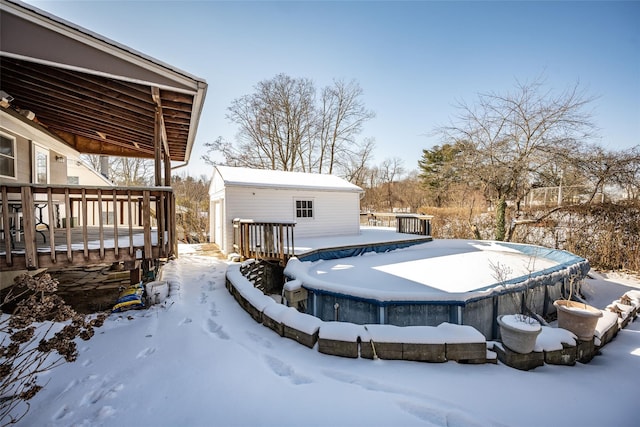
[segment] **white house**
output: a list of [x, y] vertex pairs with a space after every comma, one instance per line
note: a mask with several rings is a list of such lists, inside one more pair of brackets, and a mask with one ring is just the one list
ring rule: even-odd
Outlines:
[[295, 238], [305, 237], [359, 234], [359, 225], [360, 199], [363, 193], [361, 188], [343, 179], [333, 175], [253, 169], [236, 167], [216, 166], [210, 186], [210, 241], [217, 244], [224, 253], [231, 253], [233, 249], [233, 231], [232, 220], [237, 219], [247, 219], [259, 222], [295, 222]]

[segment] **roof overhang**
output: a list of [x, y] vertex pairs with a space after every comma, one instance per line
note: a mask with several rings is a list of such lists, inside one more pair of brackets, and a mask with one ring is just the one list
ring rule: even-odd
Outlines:
[[0, 89], [13, 97], [11, 108], [35, 113], [35, 120], [81, 153], [153, 158], [155, 152], [156, 130], [156, 110], [160, 113], [158, 120], [162, 144], [172, 161], [189, 161], [207, 89], [207, 83], [203, 80], [26, 4], [12, 0], [0, 0]]

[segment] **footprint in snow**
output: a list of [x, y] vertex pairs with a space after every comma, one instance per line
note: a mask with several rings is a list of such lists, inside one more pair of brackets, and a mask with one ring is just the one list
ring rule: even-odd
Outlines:
[[340, 371], [326, 370], [322, 374], [332, 379], [345, 383], [359, 386], [366, 390], [389, 393], [408, 396], [412, 396], [415, 394], [410, 391], [396, 387], [388, 386], [383, 383], [363, 377]]
[[60, 421], [64, 419], [73, 415], [73, 411], [70, 409], [68, 405], [64, 405], [54, 414], [53, 419], [53, 421]]
[[98, 412], [96, 418], [98, 420], [104, 420], [112, 416], [116, 413], [116, 411], [113, 407], [106, 405], [108, 406], [103, 406]]
[[266, 355], [265, 359], [268, 365], [275, 374], [281, 377], [287, 378], [295, 385], [299, 385], [312, 383], [312, 380], [310, 378], [297, 374], [292, 367], [281, 360], [276, 358], [272, 356]]
[[72, 380], [66, 387], [62, 392], [61, 394], [65, 393], [75, 387], [78, 383], [78, 381], [76, 380]]
[[247, 336], [255, 342], [265, 347], [266, 348], [273, 348], [273, 344], [268, 340], [262, 337], [255, 333], [248, 331], [246, 331]]
[[104, 391], [100, 389], [96, 389], [89, 392], [84, 395], [80, 402], [80, 406], [87, 406], [95, 404], [104, 396]]
[[214, 317], [218, 316], [219, 313], [216, 307], [216, 306], [215, 302], [212, 302], [210, 306], [210, 310], [209, 311], [212, 317]]
[[185, 318], [181, 321], [179, 323], [180, 326], [186, 324], [192, 323], [194, 321], [191, 318], [187, 317]]
[[156, 349], [151, 347], [148, 347], [139, 352], [136, 358], [138, 358], [138, 359], [147, 357], [155, 353]]
[[200, 304], [206, 304], [207, 300], [208, 297], [206, 293], [202, 292], [200, 296]]
[[124, 384], [120, 383], [114, 384], [113, 385], [109, 384], [110, 378], [106, 376], [98, 387], [90, 391], [84, 395], [80, 402], [80, 406], [86, 406], [93, 405], [105, 398], [108, 399], [116, 399], [120, 391], [124, 390]]
[[209, 319], [207, 323], [207, 328], [209, 332], [216, 335], [217, 336], [221, 339], [228, 340], [229, 338], [228, 334], [227, 334], [222, 330], [222, 326], [217, 324], [213, 319]]
[[471, 414], [456, 409], [448, 410], [439, 407], [435, 407], [404, 401], [396, 402], [400, 408], [406, 412], [420, 419], [429, 423], [429, 425], [446, 427], [451, 426], [457, 426], [478, 427], [493, 424], [487, 420], [479, 420]]
[[406, 412], [414, 416], [435, 426], [448, 426], [447, 413], [441, 409], [431, 407], [414, 403], [404, 401], [396, 402], [400, 408]]

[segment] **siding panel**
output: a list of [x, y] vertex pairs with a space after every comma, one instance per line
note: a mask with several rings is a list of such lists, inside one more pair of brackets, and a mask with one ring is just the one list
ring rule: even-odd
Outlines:
[[[225, 223], [226, 247], [231, 249], [233, 241], [233, 233], [232, 220], [236, 218], [270, 222], [296, 221], [295, 238], [321, 236], [359, 234], [359, 193], [298, 190], [285, 190], [238, 187], [226, 187], [226, 218]], [[295, 200], [314, 200], [314, 217], [309, 219], [303, 218], [295, 218]]]

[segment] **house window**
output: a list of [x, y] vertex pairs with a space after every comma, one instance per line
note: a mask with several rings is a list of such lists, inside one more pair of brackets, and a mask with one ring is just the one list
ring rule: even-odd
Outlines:
[[16, 149], [15, 138], [9, 136], [4, 134], [0, 134], [0, 176], [16, 178], [16, 169], [15, 165], [16, 157]]
[[46, 149], [37, 145], [34, 145], [35, 150], [34, 153], [34, 184], [49, 184], [49, 151]]
[[313, 200], [296, 200], [296, 218], [313, 218]]

